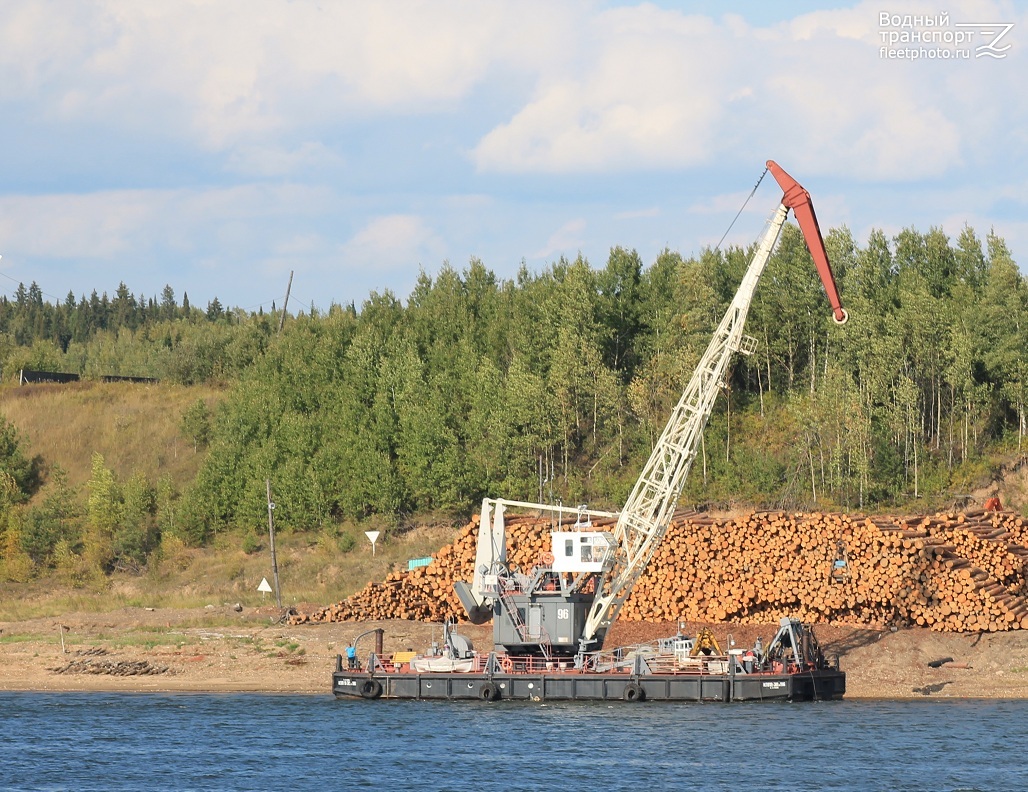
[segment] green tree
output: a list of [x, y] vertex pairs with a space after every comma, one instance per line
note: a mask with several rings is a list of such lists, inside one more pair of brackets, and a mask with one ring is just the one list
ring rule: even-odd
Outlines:
[[208, 304], [206, 314], [208, 321], [215, 322], [223, 318], [225, 314], [223, 307], [216, 295]]
[[24, 550], [23, 543], [21, 514], [12, 507], [18, 491], [17, 484], [9, 473], [0, 470], [0, 580], [8, 580], [18, 582], [24, 582], [30, 579], [34, 571], [34, 566], [31, 556]]
[[211, 417], [210, 410], [205, 400], [200, 397], [183, 414], [181, 425], [182, 434], [194, 444], [194, 453], [202, 446], [206, 447], [210, 440], [211, 426]]
[[15, 426], [0, 414], [0, 470], [9, 475], [15, 483], [15, 491], [11, 494], [12, 502], [23, 502], [38, 489], [41, 482], [41, 457], [27, 459], [21, 448], [21, 438]]
[[146, 561], [147, 557], [159, 544], [160, 536], [154, 517], [157, 506], [157, 497], [155, 489], [147, 480], [143, 472], [136, 472], [125, 484], [122, 490], [122, 500], [118, 523], [114, 530], [111, 545], [112, 554], [117, 561], [137, 569]]
[[630, 378], [638, 362], [637, 340], [643, 329], [642, 312], [642, 262], [637, 252], [616, 247], [611, 250], [606, 267], [597, 276], [599, 295], [597, 320], [609, 330], [604, 345], [604, 364], [625, 380]]
[[983, 293], [982, 309], [978, 319], [982, 335], [982, 361], [999, 394], [1005, 399], [1015, 417], [1019, 449], [1025, 432], [1025, 415], [1028, 398], [1028, 322], [1025, 317], [1028, 306], [1028, 289], [1004, 241], [992, 233], [987, 237], [988, 253], [988, 267]]
[[38, 567], [49, 567], [54, 565], [57, 546], [62, 543], [69, 548], [78, 548], [80, 540], [79, 510], [76, 504], [76, 491], [69, 486], [66, 471], [55, 463], [50, 472], [48, 485], [42, 504], [30, 508], [25, 512], [21, 530], [22, 546]]
[[176, 493], [171, 478], [167, 476], [162, 476], [157, 483], [155, 495], [156, 500], [155, 511], [156, 528], [161, 537], [177, 535], [176, 514]]
[[169, 285], [165, 285], [161, 294], [160, 310], [162, 319], [169, 321], [173, 320], [176, 316], [177, 306], [174, 289]]
[[97, 452], [92, 455], [91, 477], [87, 485], [88, 494], [85, 527], [83, 538], [83, 557], [89, 570], [96, 575], [108, 572], [115, 557], [114, 537], [122, 518], [123, 508], [120, 491], [113, 473], [106, 467], [103, 456]]

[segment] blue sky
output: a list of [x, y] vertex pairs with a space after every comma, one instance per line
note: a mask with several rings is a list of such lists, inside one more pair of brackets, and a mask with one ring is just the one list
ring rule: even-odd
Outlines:
[[[600, 268], [613, 245], [636, 249], [648, 265], [665, 246], [690, 256], [720, 239], [770, 157], [811, 191], [823, 227], [847, 225], [862, 244], [871, 230], [940, 226], [953, 238], [969, 223], [983, 237], [991, 229], [1005, 238], [1022, 266], [1028, 252], [1028, 110], [1023, 84], [1028, 13], [1024, 4], [998, 1], [918, 2], [569, 2], [246, 0], [139, 2], [135, 0], [20, 0], [0, 5], [0, 290], [35, 281], [51, 297], [114, 290], [122, 280], [137, 294], [158, 295], [166, 283], [201, 307], [217, 295], [223, 304], [255, 309], [281, 300], [293, 269], [293, 307], [362, 301], [372, 289], [407, 295], [421, 268], [433, 274], [446, 262], [461, 270], [473, 256], [503, 277], [581, 253]], [[936, 33], [949, 58], [890, 58], [881, 51], [891, 33]], [[749, 244], [780, 197], [768, 178], [728, 237], [730, 243]], [[1002, 57], [976, 56], [1005, 23]], [[904, 26], [906, 16], [933, 19], [945, 12], [945, 24]], [[971, 33], [970, 43], [952, 44], [958, 32]], [[921, 46], [892, 41], [891, 50]]]

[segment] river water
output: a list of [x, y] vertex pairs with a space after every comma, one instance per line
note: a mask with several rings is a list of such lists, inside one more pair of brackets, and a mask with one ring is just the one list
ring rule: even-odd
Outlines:
[[833, 790], [1028, 790], [1028, 701], [852, 701], [792, 704], [675, 704], [364, 701], [337, 701], [329, 696], [66, 693], [0, 693], [0, 787], [11, 789], [135, 790], [144, 789], [338, 789], [491, 791], [544, 790], [729, 790], [733, 792]]

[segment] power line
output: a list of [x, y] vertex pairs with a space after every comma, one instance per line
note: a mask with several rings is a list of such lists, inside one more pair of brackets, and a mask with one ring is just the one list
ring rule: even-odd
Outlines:
[[766, 166], [763, 172], [750, 193], [745, 200], [722, 237], [714, 249], [714, 252], [720, 250], [721, 245], [745, 208], [749, 201], [753, 196], [768, 171]]
[[[2, 271], [0, 271], [0, 275], [17, 284], [20, 286], [24, 286], [24, 282], [13, 277]], [[61, 298], [39, 289], [41, 294], [58, 302], [63, 301], [63, 298]], [[39, 288], [38, 283], [36, 283], [37, 289]]]

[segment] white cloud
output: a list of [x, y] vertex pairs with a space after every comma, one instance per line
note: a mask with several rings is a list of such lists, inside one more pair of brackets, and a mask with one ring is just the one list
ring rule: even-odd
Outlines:
[[[645, 4], [607, 7], [582, 0], [574, 3], [387, 0], [371, 3], [259, 0], [144, 4], [125, 0], [27, 0], [0, 6], [0, 99], [29, 101], [38, 117], [172, 136], [228, 155], [227, 169], [252, 175], [285, 175], [334, 161], [330, 148], [314, 135], [326, 129], [385, 116], [445, 114], [468, 104], [476, 90], [528, 92], [527, 100], [508, 105], [510, 114], [471, 145], [471, 160], [480, 172], [574, 173], [679, 168], [726, 159], [779, 156], [828, 172], [864, 178], [918, 179], [987, 155], [991, 140], [1026, 123], [1023, 104], [1010, 111], [1009, 98], [1019, 95], [1016, 37], [1028, 18], [1005, 3], [959, 0], [946, 6], [952, 23], [978, 17], [1015, 22], [1012, 57], [1001, 63], [909, 63], [880, 59], [880, 2], [868, 0], [847, 8], [809, 13], [768, 28], [753, 27], [735, 13], [715, 19]], [[918, 0], [896, 0], [888, 13], [936, 15], [939, 6]]]
[[235, 148], [230, 152], [226, 164], [227, 170], [247, 175], [264, 177], [289, 175], [316, 169], [337, 168], [343, 165], [343, 158], [320, 142], [308, 141], [292, 149], [273, 146], [251, 145], [242, 145]]
[[510, 120], [487, 133], [472, 153], [477, 168], [483, 171], [615, 171], [632, 167], [685, 166], [704, 161], [723, 109], [718, 99], [718, 80], [704, 66], [717, 49], [714, 24], [704, 17], [688, 17], [646, 5], [632, 8], [616, 8], [580, 21], [585, 31], [576, 36], [589, 42], [590, 48], [564, 71], [542, 75], [534, 98]]
[[[687, 210], [689, 213], [702, 215], [732, 213], [738, 212], [747, 200], [751, 193], [744, 191], [715, 195], [689, 206]], [[763, 211], [752, 203], [746, 203], [746, 212], [758, 212]]]
[[516, 63], [531, 74], [550, 58], [562, 58], [555, 32], [571, 11], [540, 2], [486, 4], [469, 0], [443, 0], [431, 3], [405, 0], [365, 3], [268, 0], [219, 0], [215, 2], [142, 3], [112, 0], [73, 3], [50, 0], [29, 0], [0, 7], [0, 98], [33, 98], [45, 93], [53, 96], [45, 112], [55, 118], [99, 121], [139, 127], [161, 124], [215, 151], [248, 140], [260, 140], [311, 124], [333, 123], [378, 113], [441, 112], [491, 75], [498, 65]]
[[[7, 3], [0, 6], [0, 99], [32, 97], [53, 84], [67, 81], [97, 43], [107, 39], [102, 22], [97, 17], [95, 10], [81, 4], [71, 4], [54, 0], [36, 0], [32, 2]], [[93, 46], [81, 32], [85, 27], [95, 38]]]
[[[969, 153], [1021, 126], [990, 112], [989, 107], [1010, 109], [1009, 97], [1019, 94], [1019, 70], [1013, 59], [1003, 65], [961, 62], [912, 63], [881, 58], [880, 4], [869, 0], [847, 9], [811, 13], [769, 28], [753, 28], [737, 15], [715, 20], [642, 5], [599, 12], [585, 19], [580, 37], [594, 45], [563, 71], [541, 75], [533, 99], [482, 137], [472, 156], [479, 171], [557, 173], [680, 168], [727, 159], [733, 161], [772, 156], [814, 171], [861, 179], [906, 181], [931, 177], [968, 163]], [[1010, 6], [969, 1], [947, 5], [952, 23], [973, 17], [1013, 19]], [[903, 1], [891, 4], [889, 13], [937, 15], [937, 5]], [[1028, 122], [1022, 102], [1013, 116]]]
[[[810, 41], [827, 38], [837, 38], [857, 40], [874, 45], [880, 43], [879, 34], [879, 13], [868, 13], [868, 3], [863, 3], [851, 8], [816, 11], [803, 14], [776, 27], [788, 31], [789, 37], [796, 41]], [[934, 15], [938, 9], [924, 7], [920, 11]], [[910, 3], [901, 3], [904, 11], [909, 11]], [[891, 16], [894, 7], [890, 5], [888, 10]], [[886, 9], [876, 7], [877, 12], [881, 12]]]
[[470, 193], [445, 196], [441, 198], [442, 204], [455, 213], [460, 213], [472, 211], [476, 211], [491, 207], [495, 204], [495, 198], [489, 194], [477, 193]]
[[84, 195], [0, 196], [0, 235], [7, 251], [15, 256], [25, 256], [53, 258], [88, 258], [109, 259], [131, 250], [138, 240], [138, 233], [158, 216], [161, 205], [167, 201], [168, 195], [158, 196], [145, 191], [128, 190]]
[[532, 258], [543, 260], [562, 255], [574, 256], [574, 251], [580, 250], [585, 241], [585, 230], [588, 222], [583, 218], [576, 218], [566, 222], [550, 235], [544, 247], [532, 254]]
[[65, 259], [141, 270], [155, 261], [182, 254], [204, 258], [213, 266], [261, 252], [274, 228], [286, 227], [298, 215], [309, 216], [333, 200], [323, 189], [294, 185], [244, 185], [235, 187], [194, 190], [115, 190], [81, 194], [23, 195], [0, 196], [0, 236], [10, 263], [33, 259]]
[[434, 263], [442, 256], [443, 242], [419, 215], [399, 214], [375, 218], [343, 245], [341, 253], [344, 265], [351, 269], [371, 269], [377, 272], [386, 272], [403, 268], [412, 269], [426, 261]]
[[615, 220], [632, 220], [642, 218], [650, 218], [659, 216], [662, 212], [658, 206], [652, 206], [647, 208], [617, 212], [613, 216]]

